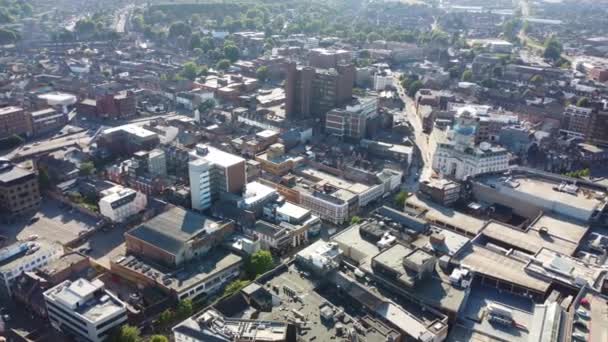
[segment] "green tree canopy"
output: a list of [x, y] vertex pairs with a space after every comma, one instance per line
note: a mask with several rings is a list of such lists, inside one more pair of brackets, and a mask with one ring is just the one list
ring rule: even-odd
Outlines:
[[81, 164], [79, 170], [81, 175], [86, 176], [88, 176], [94, 174], [96, 171], [94, 164], [91, 162], [85, 162]]
[[136, 327], [129, 325], [122, 325], [114, 331], [110, 338], [110, 342], [141, 342], [141, 335], [140, 330]]
[[240, 50], [236, 46], [232, 44], [229, 44], [224, 46], [224, 54], [227, 59], [231, 62], [236, 62], [238, 59], [240, 55]]
[[223, 296], [230, 296], [238, 292], [249, 284], [250, 282], [246, 280], [236, 280], [231, 283], [225, 288]]
[[230, 60], [226, 59], [223, 59], [217, 62], [216, 67], [218, 70], [223, 70], [223, 71], [227, 70], [230, 66], [231, 64]]
[[462, 73], [461, 80], [464, 82], [468, 82], [472, 81], [473, 77], [473, 74], [471, 70], [466, 70]]
[[184, 300], [180, 301], [175, 312], [176, 316], [180, 319], [184, 319], [192, 315], [193, 311], [193, 304], [191, 300]]
[[169, 340], [166, 336], [162, 335], [153, 335], [150, 339], [149, 341], [152, 342], [169, 342]]
[[421, 81], [417, 80], [417, 81], [412, 82], [407, 89], [408, 96], [413, 97], [415, 96], [418, 91], [424, 87], [423, 83]]
[[0, 45], [12, 44], [15, 43], [18, 39], [18, 34], [14, 31], [8, 29], [2, 28], [0, 28]]
[[405, 204], [405, 202], [410, 195], [409, 193], [405, 191], [400, 191], [395, 197], [395, 203], [398, 208], [404, 208]]
[[249, 275], [253, 278], [270, 270], [274, 267], [274, 261], [272, 255], [269, 251], [261, 250], [253, 254], [252, 254], [247, 264], [247, 271]]
[[545, 40], [543, 57], [550, 60], [554, 61], [558, 61], [560, 59], [563, 48], [562, 44], [553, 36]]
[[200, 70], [199, 66], [194, 62], [186, 62], [182, 67], [182, 71], [181, 69], [180, 75], [189, 80], [194, 81], [199, 74]]
[[269, 75], [269, 72], [267, 67], [265, 66], [260, 66], [256, 71], [256, 76], [259, 81], [264, 82], [268, 79]]
[[590, 103], [589, 99], [587, 97], [583, 97], [578, 100], [576, 105], [579, 107], [589, 107]]
[[174, 39], [180, 36], [187, 37], [191, 35], [192, 31], [191, 27], [187, 24], [183, 22], [179, 22], [172, 24], [169, 29], [169, 37]]
[[361, 217], [357, 216], [353, 216], [350, 221], [350, 224], [353, 225], [360, 223], [362, 221]]

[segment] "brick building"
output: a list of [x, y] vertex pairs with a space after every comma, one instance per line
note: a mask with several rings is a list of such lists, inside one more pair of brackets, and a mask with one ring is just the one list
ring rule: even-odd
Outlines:
[[0, 140], [14, 135], [29, 136], [32, 132], [30, 114], [24, 111], [24, 109], [20, 107], [9, 106], [9, 107], [0, 108]]

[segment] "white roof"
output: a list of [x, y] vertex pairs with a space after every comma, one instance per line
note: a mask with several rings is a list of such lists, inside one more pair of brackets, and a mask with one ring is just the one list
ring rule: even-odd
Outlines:
[[195, 158], [203, 158], [208, 161], [212, 163], [226, 168], [233, 166], [237, 164], [245, 161], [245, 159], [236, 155], [229, 153], [223, 151], [211, 146], [201, 144], [196, 146], [202, 148], [206, 147], [209, 152], [205, 155], [199, 155], [194, 151], [190, 154]]
[[309, 210], [293, 204], [286, 201], [283, 205], [277, 208], [277, 213], [290, 217], [297, 219], [299, 219], [309, 213]]

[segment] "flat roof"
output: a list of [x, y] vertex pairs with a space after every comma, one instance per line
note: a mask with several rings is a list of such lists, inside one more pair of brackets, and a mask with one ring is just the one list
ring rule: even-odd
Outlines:
[[482, 231], [482, 235], [494, 240], [507, 244], [530, 254], [535, 254], [543, 248], [547, 248], [565, 253], [565, 254], [572, 255], [578, 247], [578, 243], [575, 243], [550, 234], [542, 234], [537, 230], [531, 230], [523, 231], [499, 222], [490, 221]]
[[383, 251], [379, 254], [374, 257], [374, 261], [380, 263], [384, 266], [393, 270], [400, 274], [406, 273], [405, 267], [403, 265], [403, 259], [415, 250], [411, 248], [399, 243], [398, 243]]
[[212, 146], [207, 145], [203, 144], [196, 145], [197, 149], [202, 148], [207, 148], [208, 153], [204, 155], [197, 155], [196, 150], [191, 152], [191, 156], [195, 158], [199, 158], [204, 159], [216, 165], [221, 166], [227, 168], [246, 161], [241, 157], [221, 150]]
[[[595, 209], [600, 206], [601, 201], [592, 196], [590, 191], [580, 189], [574, 194], [563, 191], [558, 191], [553, 189], [561, 184], [537, 177], [519, 176], [512, 176], [507, 179], [505, 176], [498, 176], [492, 175], [478, 178], [479, 182], [491, 187], [503, 195], [512, 194], [522, 194], [526, 197], [520, 195], [516, 198], [524, 202], [549, 201], [551, 205], [549, 209], [560, 214], [569, 215], [577, 219], [588, 220]], [[580, 213], [572, 213], [572, 209], [577, 211]]]
[[9, 114], [20, 111], [22, 111], [24, 110], [20, 107], [13, 106], [10, 106], [6, 107], [0, 108], [0, 115], [4, 115]]
[[[6, 253], [13, 255], [0, 261], [0, 272], [17, 270], [18, 268], [35, 260], [54, 251], [54, 252], [62, 254], [63, 252], [63, 248], [60, 244], [43, 239], [37, 239], [36, 241], [30, 242], [17, 242], [4, 248], [0, 249], [0, 254], [4, 255]], [[38, 250], [30, 254], [25, 253], [35, 246], [39, 246]]]
[[[45, 292], [45, 295], [55, 301], [71, 308], [75, 313], [91, 322], [95, 322], [103, 320], [104, 318], [126, 310], [126, 305], [115, 297], [111, 293], [104, 289], [104, 284], [99, 280], [89, 281], [86, 279], [83, 278], [73, 281], [68, 280]], [[102, 289], [102, 293], [97, 292]]]
[[545, 213], [532, 223], [530, 227], [531, 230], [538, 231], [543, 227], [547, 228], [549, 235], [574, 244], [579, 245], [589, 229], [588, 225], [573, 220], [564, 216], [552, 213]]
[[535, 256], [535, 262], [529, 263], [525, 269], [528, 273], [537, 274], [543, 277], [552, 279], [567, 284], [578, 287], [583, 286], [577, 281], [582, 280], [589, 286], [593, 287], [602, 274], [604, 269], [586, 264], [579, 260], [545, 248], [542, 248]]
[[309, 210], [289, 202], [285, 202], [285, 203], [276, 209], [277, 213], [294, 218], [294, 219], [299, 220], [303, 218], [305, 216], [310, 212]]
[[371, 269], [371, 259], [379, 253], [380, 249], [373, 243], [364, 239], [359, 232], [360, 225], [354, 225], [331, 237], [331, 240], [338, 243], [343, 253], [343, 255], [359, 263], [360, 266], [366, 267]]
[[[328, 297], [326, 298], [318, 291], [316, 291], [316, 283], [300, 275], [297, 268], [292, 265], [287, 269], [265, 282], [265, 287], [271, 288], [275, 287], [281, 289], [278, 293], [272, 293], [280, 298], [280, 306], [274, 308], [269, 312], [259, 311], [259, 315], [258, 320], [283, 321], [291, 319], [295, 321], [299, 319], [298, 316], [303, 316], [310, 324], [305, 325], [309, 328], [306, 335], [308, 340], [316, 339], [318, 341], [330, 341], [336, 338], [336, 324], [327, 325], [322, 323], [320, 315], [320, 309], [327, 307], [335, 314], [337, 313], [339, 308], [335, 306], [332, 301], [337, 298]], [[355, 330], [353, 326], [355, 322], [362, 319], [365, 321], [366, 317], [358, 316], [343, 320], [339, 324], [353, 331], [358, 332], [360, 340], [372, 342], [385, 342], [387, 339], [386, 333], [395, 332], [390, 327], [382, 325], [383, 329], [376, 329], [375, 326], [370, 324], [369, 328], [362, 331]], [[296, 293], [301, 300], [295, 301], [285, 293], [284, 288], [290, 288]], [[349, 305], [345, 301], [344, 306]]]
[[156, 247], [175, 255], [179, 252], [187, 241], [202, 233], [209, 234], [223, 227], [225, 222], [215, 220], [194, 212], [177, 207], [172, 208], [158, 215], [126, 233], [127, 234], [144, 241]]
[[526, 264], [524, 262], [508, 256], [495, 252], [484, 247], [470, 243], [451, 259], [453, 262], [469, 268], [473, 271], [482, 275], [530, 289], [543, 294], [548, 290], [550, 283], [529, 275], [524, 269]]
[[435, 244], [431, 243], [431, 236], [429, 235], [419, 235], [417, 239], [412, 242], [412, 244], [420, 248], [424, 248], [435, 251], [437, 253], [451, 256], [455, 254], [468, 243], [470, 239], [460, 234], [448, 230], [433, 226], [430, 227], [431, 234], [437, 237], [442, 236], [443, 238], [443, 244]]
[[34, 172], [16, 165], [12, 165], [0, 170], [0, 183], [7, 183], [18, 180], [22, 178], [34, 175]]
[[[216, 248], [207, 253], [204, 257], [192, 262], [182, 264], [180, 270], [176, 273], [174, 269], [168, 269], [156, 264], [149, 263], [142, 259], [135, 256], [117, 256], [113, 262], [132, 271], [140, 274], [159, 284], [161, 286], [169, 288], [179, 293], [183, 293], [215, 276], [220, 273], [232, 267], [239, 265], [242, 261], [242, 257], [222, 248]], [[169, 278], [170, 282], [163, 282]]]
[[141, 138], [145, 138], [152, 137], [157, 135], [156, 133], [146, 129], [136, 124], [128, 124], [126, 125], [120, 126], [107, 129], [103, 131], [103, 134], [106, 135], [121, 131], [123, 131]]
[[465, 232], [469, 235], [475, 236], [481, 231], [485, 224], [485, 221], [457, 211], [453, 209], [445, 207], [428, 200], [422, 198], [416, 194], [412, 194], [406, 201], [406, 204], [415, 206], [420, 210], [425, 211], [423, 214], [428, 221], [432, 223], [439, 223], [442, 225], [454, 227]]

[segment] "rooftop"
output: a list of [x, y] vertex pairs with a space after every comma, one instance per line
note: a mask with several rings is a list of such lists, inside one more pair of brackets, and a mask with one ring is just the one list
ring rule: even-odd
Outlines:
[[217, 221], [197, 213], [177, 207], [172, 208], [143, 223], [137, 227], [126, 233], [157, 247], [161, 248], [170, 253], [175, 255], [182, 249], [187, 241], [194, 239], [201, 235], [213, 233], [223, 227], [227, 223], [224, 221]]
[[26, 265], [44, 256], [48, 258], [50, 254], [57, 255], [63, 254], [63, 247], [58, 243], [39, 238], [35, 241], [31, 242], [17, 242], [4, 248], [0, 249], [0, 273], [7, 271], [13, 271], [17, 270], [22, 266]]
[[105, 319], [105, 318], [126, 310], [126, 305], [108, 291], [104, 289], [104, 284], [99, 280], [95, 280], [91, 282], [85, 279], [79, 279], [73, 282], [68, 280], [45, 292], [45, 296], [55, 303], [59, 303], [69, 308], [79, 316], [90, 322], [97, 322]]
[[11, 106], [6, 107], [0, 108], [0, 115], [4, 115], [11, 114], [16, 112], [23, 111], [23, 109], [19, 107]]
[[309, 210], [289, 202], [285, 202], [285, 203], [276, 209], [277, 214], [279, 214], [287, 216], [295, 219], [296, 220], [300, 220], [308, 214], [311, 212]]
[[0, 183], [8, 183], [22, 179], [22, 178], [35, 176], [34, 172], [29, 170], [13, 164], [9, 162], [0, 161]]
[[478, 234], [485, 225], [485, 221], [457, 211], [450, 208], [444, 207], [429, 200], [423, 198], [417, 194], [414, 194], [406, 200], [406, 206], [418, 211], [422, 211], [425, 218], [431, 223], [446, 227], [451, 230], [456, 230], [457, 232], [464, 233], [469, 236], [474, 236]]
[[221, 248], [216, 248], [205, 254], [203, 258], [197, 259], [182, 265], [178, 272], [134, 256], [117, 256], [112, 262], [144, 276], [163, 287], [169, 288], [179, 293], [184, 293], [194, 288], [212, 278], [218, 274], [230, 268], [240, 265], [242, 261], [242, 257]]
[[594, 192], [584, 189], [575, 186], [561, 191], [558, 189], [560, 184], [543, 178], [523, 176], [513, 176], [509, 177], [490, 175], [478, 178], [480, 183], [493, 188], [499, 193], [509, 197], [517, 196], [518, 200], [532, 203], [537, 202], [548, 202], [551, 206], [551, 210], [560, 214], [570, 216], [571, 218], [585, 221], [589, 219], [594, 211], [600, 206], [601, 200], [597, 198]]
[[246, 161], [242, 157], [226, 152], [211, 146], [202, 144], [198, 144], [196, 147], [197, 151], [205, 151], [207, 152], [202, 154], [197, 154], [196, 151], [192, 151], [190, 154], [193, 159], [202, 158], [216, 165], [227, 168]]
[[553, 235], [549, 233], [545, 234], [533, 229], [525, 231], [497, 222], [491, 221], [486, 226], [482, 232], [482, 236], [486, 237], [501, 244], [506, 244], [531, 255], [535, 254], [543, 248], [547, 248], [565, 253], [565, 254], [572, 255], [578, 247], [578, 244]]
[[518, 285], [536, 292], [544, 294], [550, 286], [550, 282], [539, 279], [528, 274], [524, 268], [526, 264], [524, 261], [496, 252], [484, 247], [470, 243], [452, 258], [452, 262], [459, 264], [468, 268], [475, 272], [491, 278]]
[[156, 136], [157, 134], [138, 125], [134, 124], [129, 124], [120, 126], [107, 129], [103, 131], [103, 134], [106, 135], [112, 134], [118, 132], [124, 132], [136, 136], [140, 138], [148, 138]]

